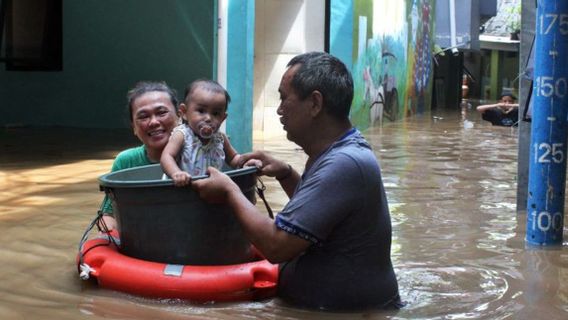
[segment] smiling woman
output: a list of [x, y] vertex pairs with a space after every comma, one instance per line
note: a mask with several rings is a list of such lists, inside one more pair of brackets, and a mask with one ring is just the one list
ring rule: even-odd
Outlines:
[[[134, 134], [143, 143], [141, 146], [128, 149], [121, 152], [115, 159], [112, 166], [112, 172], [124, 169], [157, 163], [169, 139], [171, 132], [178, 122], [177, 110], [178, 102], [175, 91], [162, 82], [140, 82], [132, 89], [127, 93], [129, 115]], [[111, 202], [107, 195], [100, 206], [103, 216], [102, 223], [106, 229], [111, 230], [116, 228], [116, 222], [113, 216], [113, 210]]]

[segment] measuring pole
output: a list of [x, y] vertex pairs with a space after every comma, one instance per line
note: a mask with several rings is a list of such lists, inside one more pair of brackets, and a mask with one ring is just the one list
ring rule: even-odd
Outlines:
[[525, 239], [529, 244], [540, 245], [561, 245], [563, 238], [563, 226], [566, 174], [566, 152], [568, 116], [568, 0], [539, 0], [537, 9], [534, 69], [533, 106], [531, 128], [531, 145], [529, 165], [528, 195], [526, 235]]

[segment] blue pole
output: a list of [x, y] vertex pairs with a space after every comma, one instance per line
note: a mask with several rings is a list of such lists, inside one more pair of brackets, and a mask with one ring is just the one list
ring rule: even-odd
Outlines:
[[567, 112], [568, 76], [568, 0], [540, 0], [537, 7], [534, 67], [533, 105], [531, 129], [531, 147], [529, 165], [529, 192], [527, 210], [526, 240], [529, 244], [540, 245], [557, 245], [562, 244], [566, 173]]

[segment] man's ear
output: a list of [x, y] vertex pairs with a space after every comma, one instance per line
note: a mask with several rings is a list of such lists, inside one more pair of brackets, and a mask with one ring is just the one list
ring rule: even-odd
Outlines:
[[313, 90], [309, 97], [312, 103], [310, 112], [312, 116], [316, 116], [322, 112], [323, 112], [323, 96], [320, 91], [316, 90]]

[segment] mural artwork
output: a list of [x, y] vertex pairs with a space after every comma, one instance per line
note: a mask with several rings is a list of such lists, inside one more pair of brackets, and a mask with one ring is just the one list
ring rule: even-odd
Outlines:
[[353, 102], [351, 117], [354, 122], [361, 130], [373, 125], [379, 125], [386, 121], [392, 121], [430, 109], [431, 88], [433, 75], [432, 52], [433, 47], [432, 36], [434, 14], [433, 9], [433, 1], [423, 0], [392, 1], [385, 0], [360, 0], [354, 2], [353, 74], [355, 85], [355, 94]]

